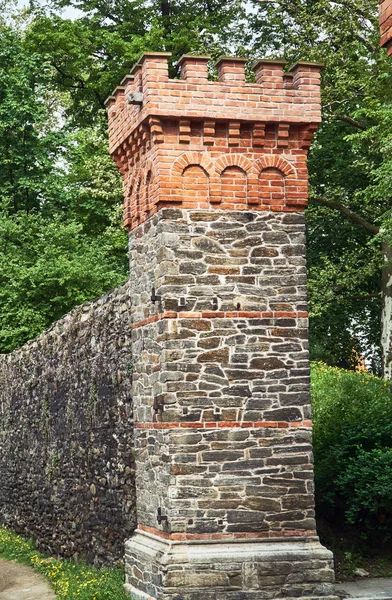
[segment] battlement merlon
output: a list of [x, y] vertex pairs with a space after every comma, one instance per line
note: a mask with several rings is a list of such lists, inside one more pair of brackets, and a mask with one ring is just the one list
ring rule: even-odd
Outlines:
[[168, 60], [170, 53], [144, 53], [138, 62], [106, 101], [108, 112], [110, 149], [111, 154], [136, 130], [151, 117], [161, 118], [227, 121], [275, 123], [318, 124], [321, 120], [320, 97], [320, 72], [322, 65], [318, 63], [298, 62], [287, 73], [283, 72], [285, 61], [262, 59], [254, 65], [256, 83], [245, 83], [245, 65], [248, 59], [228, 57], [221, 58], [216, 65], [218, 72], [218, 81], [208, 81], [208, 64], [211, 57], [185, 55], [180, 59], [181, 79], [169, 79]]

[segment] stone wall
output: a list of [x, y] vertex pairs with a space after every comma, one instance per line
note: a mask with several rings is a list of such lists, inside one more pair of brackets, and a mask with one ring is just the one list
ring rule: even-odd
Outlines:
[[[239, 532], [267, 537], [315, 534], [314, 514], [308, 355], [304, 214], [163, 209], [130, 237], [133, 337], [135, 361], [133, 383], [137, 468], [138, 512], [139, 524], [156, 531], [159, 507], [167, 517], [162, 530], [192, 538], [200, 534], [231, 539]], [[161, 300], [152, 305], [148, 292], [155, 284]], [[160, 404], [155, 416], [153, 405], [154, 397]]]
[[64, 556], [79, 555], [96, 562], [111, 562], [123, 558], [124, 542], [135, 528], [135, 502], [131, 384], [132, 365], [130, 332], [129, 285], [125, 284], [97, 300], [78, 307], [40, 336], [11, 354], [0, 356], [0, 518], [3, 523], [24, 534], [36, 539], [40, 549]]
[[317, 543], [314, 512], [308, 354], [304, 215], [300, 213], [164, 208], [130, 233], [130, 246], [134, 367], [133, 372], [138, 532], [126, 545], [127, 588], [136, 599], [182, 600], [328, 596], [333, 575], [331, 555]]

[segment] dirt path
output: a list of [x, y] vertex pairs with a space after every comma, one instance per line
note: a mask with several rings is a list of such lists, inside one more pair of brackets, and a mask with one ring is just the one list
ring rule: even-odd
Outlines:
[[48, 583], [38, 574], [31, 568], [14, 562], [10, 562], [0, 559], [0, 600], [55, 600], [56, 597]]

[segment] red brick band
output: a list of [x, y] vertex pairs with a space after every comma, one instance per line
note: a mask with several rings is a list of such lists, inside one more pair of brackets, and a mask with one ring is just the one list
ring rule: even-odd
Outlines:
[[297, 428], [301, 427], [312, 428], [312, 420], [303, 420], [294, 422], [274, 421], [243, 422], [235, 421], [199, 422], [165, 422], [135, 423], [134, 427], [138, 429], [203, 429], [226, 428], [256, 428]]
[[313, 537], [317, 535], [316, 530], [296, 530], [278, 531], [260, 532], [226, 533], [201, 533], [203, 534], [179, 532], [181, 533], [170, 533], [159, 530], [149, 526], [138, 524], [137, 530], [155, 535], [159, 537], [173, 541], [185, 541], [190, 540], [211, 541], [245, 539], [268, 539], [294, 537]]
[[132, 329], [140, 328], [145, 325], [166, 319], [203, 319], [226, 318], [236, 319], [241, 318], [261, 319], [268, 318], [308, 318], [308, 312], [304, 311], [280, 312], [242, 311], [216, 311], [194, 312], [185, 312], [167, 311], [162, 313], [155, 315], [149, 317], [132, 324]]

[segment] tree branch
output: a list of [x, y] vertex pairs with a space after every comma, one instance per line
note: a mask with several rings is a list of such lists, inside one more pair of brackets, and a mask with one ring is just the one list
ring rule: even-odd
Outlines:
[[377, 292], [363, 295], [339, 296], [336, 296], [336, 297], [325, 300], [324, 299], [324, 303], [340, 302], [353, 301], [364, 300], [368, 300], [374, 298], [381, 298], [381, 291]]
[[345, 98], [341, 100], [334, 100], [327, 104], [323, 106], [324, 110], [326, 110], [333, 108], [332, 107], [337, 105], [346, 104], [350, 102], [354, 99], [357, 99], [360, 92], [366, 88], [365, 84], [356, 89], [353, 95], [347, 98]]
[[60, 75], [66, 79], [68, 79], [76, 81], [80, 83], [80, 87], [85, 88], [86, 84], [84, 80], [80, 77], [67, 74], [66, 72], [53, 61], [51, 63], [53, 67], [57, 70]]
[[344, 7], [345, 8], [351, 13], [355, 13], [360, 16], [365, 20], [367, 21], [371, 21], [371, 16], [368, 15], [362, 10], [358, 6], [356, 2], [354, 7], [351, 3], [349, 3], [342, 1], [337, 0], [336, 4], [337, 4]]
[[162, 17], [170, 17], [170, 2], [167, 0], [161, 0], [161, 13]]
[[330, 117], [334, 120], [337, 120], [344, 121], [361, 130], [366, 131], [368, 130], [368, 127], [356, 120], [346, 115], [333, 115]]
[[380, 232], [380, 228], [374, 225], [341, 203], [337, 201], [327, 200], [321, 197], [313, 197], [314, 201], [327, 207], [339, 211], [350, 219], [356, 224], [362, 227], [366, 230], [375, 235]]
[[171, 20], [170, 22], [171, 14], [171, 0], [161, 0], [160, 4], [161, 10], [161, 15], [164, 28], [166, 35], [170, 35], [171, 33]]
[[107, 107], [106, 106], [104, 100], [100, 95], [97, 90], [93, 90], [93, 92], [102, 110], [103, 109], [105, 112]]
[[116, 25], [123, 25], [125, 21], [119, 18], [115, 15], [112, 13], [108, 11], [103, 11], [103, 15], [107, 18], [112, 20]]
[[352, 34], [355, 39], [364, 45], [367, 50], [372, 54], [374, 54], [375, 50], [375, 49], [364, 37], [357, 33], [353, 32]]

